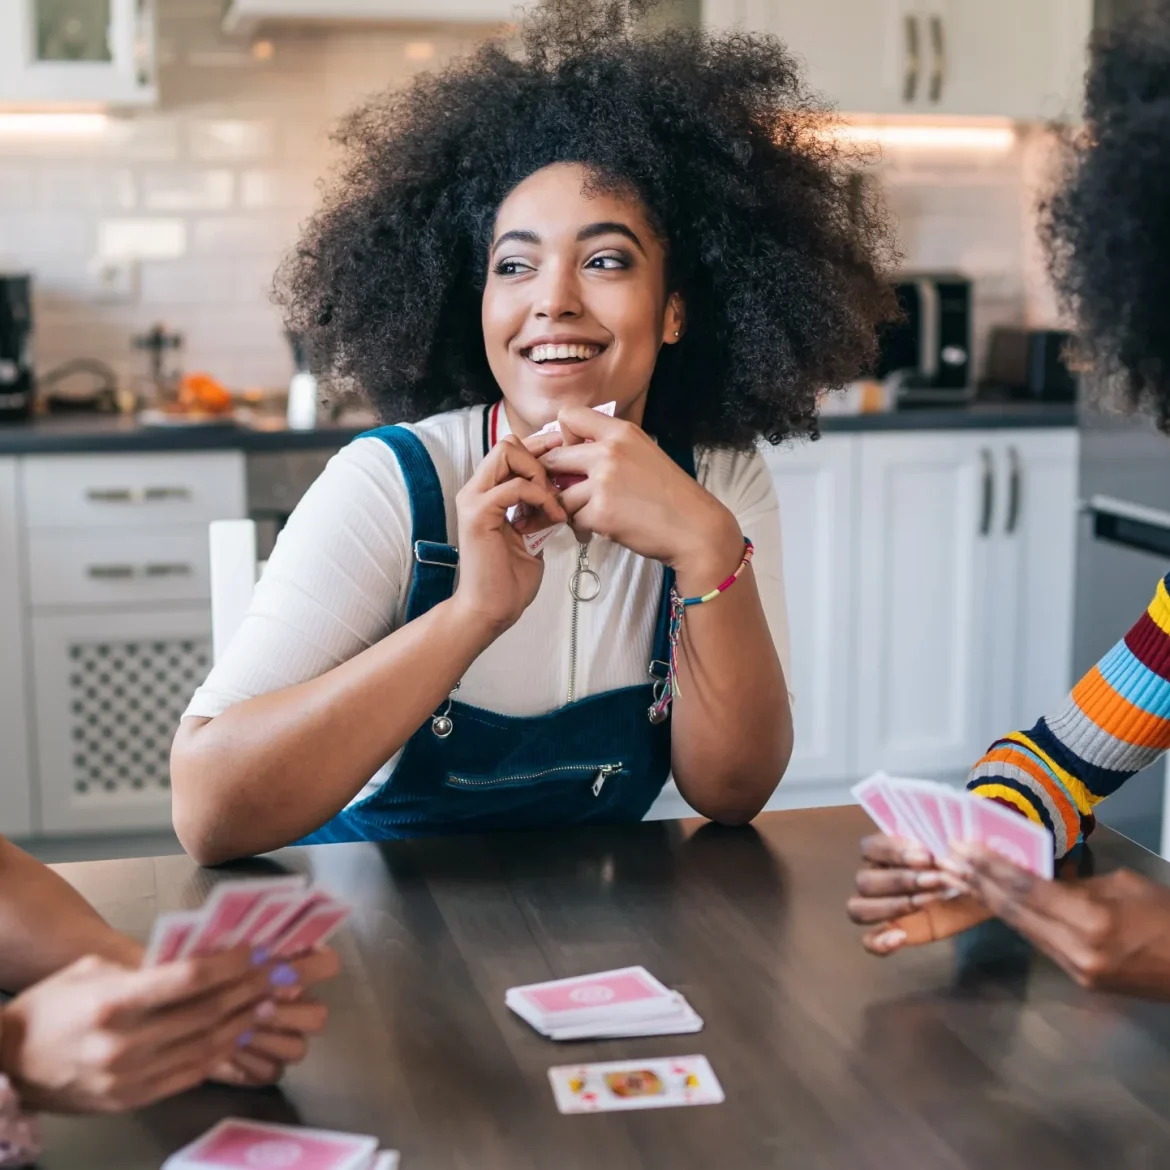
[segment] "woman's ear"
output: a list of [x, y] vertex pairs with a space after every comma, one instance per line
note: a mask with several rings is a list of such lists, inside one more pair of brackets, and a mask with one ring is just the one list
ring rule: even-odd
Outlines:
[[664, 317], [664, 333], [663, 340], [665, 344], [675, 344], [680, 340], [685, 330], [685, 307], [680, 294], [672, 293], [668, 300]]

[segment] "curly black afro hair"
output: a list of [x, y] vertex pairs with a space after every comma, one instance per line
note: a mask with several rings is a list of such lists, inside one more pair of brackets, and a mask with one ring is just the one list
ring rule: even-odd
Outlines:
[[854, 378], [874, 357], [876, 327], [894, 311], [882, 266], [893, 258], [885, 216], [851, 169], [852, 157], [832, 133], [833, 118], [804, 87], [794, 57], [772, 36], [714, 35], [687, 28], [647, 33], [641, 0], [550, 0], [531, 11], [520, 30], [520, 53], [499, 40], [404, 89], [387, 93], [349, 115], [335, 136], [346, 152], [336, 185], [277, 276], [290, 330], [302, 334], [322, 374], [363, 389], [385, 421], [404, 421], [501, 397], [488, 366], [479, 317], [496, 208], [517, 183], [550, 163], [585, 164], [595, 188], [635, 192], [668, 248], [668, 282], [686, 301], [688, 328], [681, 343], [662, 349], [653, 377], [645, 421], [647, 430], [677, 442], [738, 448], [815, 429], [816, 394]]
[[1170, 4], [1162, 2], [1143, 16], [1096, 35], [1092, 46], [1085, 107], [1085, 126], [1066, 141], [1060, 187], [1043, 208], [1042, 226], [1055, 285], [1077, 325], [1079, 359], [1102, 379], [1102, 390], [1119, 386], [1129, 406], [1151, 412], [1163, 430], [1170, 429]]

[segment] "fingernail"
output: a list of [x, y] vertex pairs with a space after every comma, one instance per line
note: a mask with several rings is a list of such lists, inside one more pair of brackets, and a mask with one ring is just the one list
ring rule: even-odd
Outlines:
[[941, 900], [952, 900], [970, 892], [967, 887], [955, 885], [946, 890], [941, 896]]
[[936, 871], [928, 871], [919, 874], [916, 880], [917, 886], [922, 889], [933, 889], [937, 888], [945, 883], [944, 875]]
[[253, 965], [257, 966], [261, 966], [267, 963], [269, 959], [269, 951], [263, 947], [257, 947], [252, 950], [251, 960]]
[[912, 847], [906, 849], [903, 854], [904, 860], [910, 864], [928, 864], [931, 860], [931, 854], [927, 851], [919, 847]]
[[269, 1019], [277, 1012], [277, 1006], [273, 1000], [264, 1000], [257, 1008], [255, 1014], [255, 1018], [260, 1021], [264, 1021]]
[[296, 971], [290, 966], [286, 964], [280, 964], [273, 969], [270, 975], [270, 983], [276, 987], [292, 987], [300, 981]]
[[252, 1041], [254, 1037], [254, 1033], [252, 1031], [248, 1031], [239, 1036], [236, 1043], [238, 1048], [246, 1048]]
[[942, 858], [939, 862], [940, 868], [947, 872], [961, 879], [969, 878], [973, 872], [971, 866], [964, 861], [953, 856]]
[[882, 933], [874, 940], [875, 944], [882, 948], [891, 948], [899, 945], [906, 940], [907, 935], [904, 929], [893, 929]]

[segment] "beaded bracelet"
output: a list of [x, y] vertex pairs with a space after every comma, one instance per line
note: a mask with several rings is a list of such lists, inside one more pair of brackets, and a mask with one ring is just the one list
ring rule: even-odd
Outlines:
[[683, 614], [688, 607], [708, 603], [730, 588], [742, 574], [750, 563], [754, 554], [754, 546], [750, 538], [744, 537], [744, 555], [739, 565], [731, 575], [714, 589], [706, 594], [689, 598], [682, 597], [675, 586], [671, 585], [670, 598], [669, 650], [667, 675], [656, 684], [654, 701], [648, 712], [650, 721], [656, 724], [665, 721], [672, 699], [680, 693], [677, 682], [677, 648], [680, 637]]

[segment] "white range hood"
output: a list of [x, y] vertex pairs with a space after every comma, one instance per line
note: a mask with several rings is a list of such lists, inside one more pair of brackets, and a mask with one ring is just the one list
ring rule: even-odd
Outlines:
[[306, 22], [343, 24], [348, 22], [419, 23], [461, 22], [487, 24], [507, 22], [515, 19], [518, 7], [516, 0], [232, 0], [226, 5], [223, 23], [225, 33], [252, 34], [262, 25], [281, 22]]

